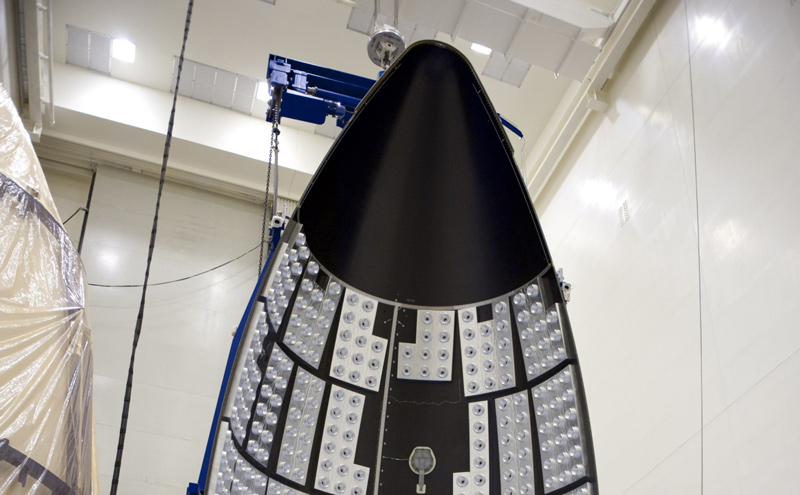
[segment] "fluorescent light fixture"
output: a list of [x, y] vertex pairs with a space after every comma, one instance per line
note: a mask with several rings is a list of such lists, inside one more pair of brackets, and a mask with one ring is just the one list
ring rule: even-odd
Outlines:
[[491, 48], [481, 45], [477, 43], [473, 43], [472, 42], [471, 47], [472, 50], [482, 54], [489, 55], [491, 54], [492, 50]]
[[129, 63], [133, 63], [135, 59], [136, 48], [135, 44], [127, 40], [121, 39], [113, 39], [112, 44], [112, 57], [118, 60]]
[[256, 94], [256, 99], [261, 101], [268, 102], [270, 98], [271, 94], [271, 88], [269, 82], [263, 81], [259, 81]]

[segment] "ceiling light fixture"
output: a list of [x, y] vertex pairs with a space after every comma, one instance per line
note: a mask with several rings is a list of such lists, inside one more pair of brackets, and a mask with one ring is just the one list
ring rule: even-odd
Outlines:
[[256, 93], [256, 99], [266, 102], [270, 101], [271, 92], [271, 88], [269, 83], [265, 81], [259, 81]]
[[113, 39], [112, 44], [112, 57], [118, 60], [129, 63], [133, 63], [135, 59], [136, 49], [136, 45], [128, 40], [122, 39]]
[[471, 47], [472, 50], [482, 54], [489, 55], [492, 53], [492, 49], [483, 45], [481, 45], [477, 43], [473, 43], [472, 42]]

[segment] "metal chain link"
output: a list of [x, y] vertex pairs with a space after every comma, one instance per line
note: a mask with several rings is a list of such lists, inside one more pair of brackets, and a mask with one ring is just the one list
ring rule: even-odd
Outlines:
[[[273, 95], [271, 112], [273, 117], [270, 144], [265, 191], [264, 207], [262, 220], [261, 245], [257, 277], [260, 276], [263, 268], [264, 254], [264, 244], [269, 242], [266, 237], [268, 217], [268, 204], [270, 184], [272, 173], [273, 152], [278, 150], [278, 136], [280, 133], [279, 127], [280, 111], [280, 101], [281, 93]], [[277, 190], [273, 198], [273, 210], [277, 197]]]

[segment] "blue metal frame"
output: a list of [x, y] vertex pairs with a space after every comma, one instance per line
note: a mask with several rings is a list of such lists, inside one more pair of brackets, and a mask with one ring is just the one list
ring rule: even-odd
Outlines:
[[[338, 127], [343, 127], [349, 120], [358, 105], [376, 81], [362, 77], [271, 54], [269, 58], [267, 77], [272, 93], [280, 98], [280, 117], [290, 118], [320, 125], [324, 123], [328, 115], [336, 117]], [[498, 113], [501, 123], [514, 134], [523, 139], [522, 131]], [[273, 122], [272, 105], [267, 115], [267, 122]]]
[[[336, 117], [338, 126], [343, 127], [352, 115], [360, 101], [374, 84], [374, 80], [282, 57], [272, 54], [269, 58], [267, 78], [274, 95], [277, 87], [282, 88], [280, 117], [285, 117], [322, 125], [328, 115]], [[273, 116], [270, 111], [267, 116], [267, 121], [272, 122]]]

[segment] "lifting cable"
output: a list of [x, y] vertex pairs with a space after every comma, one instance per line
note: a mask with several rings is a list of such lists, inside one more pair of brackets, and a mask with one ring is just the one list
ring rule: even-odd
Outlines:
[[193, 7], [193, 0], [189, 0], [184, 30], [183, 41], [177, 69], [173, 100], [166, 137], [155, 211], [142, 290], [142, 295], [135, 327], [123, 406], [116, 457], [110, 491], [110, 495], [116, 495], [118, 486], [131, 397], [135, 356], [143, 321], [147, 287], [157, 231], [159, 209], [165, 178], [173, 129], [176, 106], [181, 74]]

